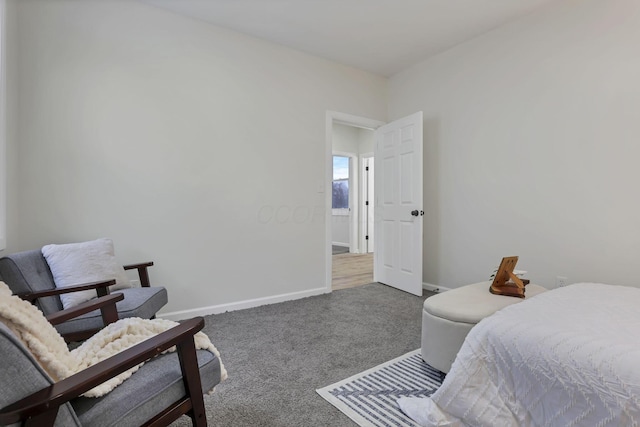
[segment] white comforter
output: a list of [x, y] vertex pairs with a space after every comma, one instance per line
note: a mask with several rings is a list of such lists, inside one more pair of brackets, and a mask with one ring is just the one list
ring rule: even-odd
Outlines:
[[600, 284], [582, 283], [544, 293], [524, 302], [507, 307], [479, 323], [469, 334], [442, 386], [430, 399], [401, 398], [400, 407], [423, 426], [637, 426], [640, 422], [640, 289]]

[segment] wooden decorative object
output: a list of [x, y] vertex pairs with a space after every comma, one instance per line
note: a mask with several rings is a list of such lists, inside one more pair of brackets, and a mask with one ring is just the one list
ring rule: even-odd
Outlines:
[[511, 296], [521, 298], [525, 298], [525, 283], [513, 273], [518, 260], [518, 256], [513, 256], [511, 257], [504, 257], [501, 262], [490, 288], [490, 293], [498, 295]]

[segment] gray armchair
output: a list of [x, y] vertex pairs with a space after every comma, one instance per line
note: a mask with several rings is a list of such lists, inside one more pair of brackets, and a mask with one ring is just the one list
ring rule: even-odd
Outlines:
[[[53, 277], [45, 258], [39, 249], [11, 254], [0, 259], [0, 279], [6, 283], [13, 293], [33, 302], [47, 317], [62, 310], [62, 304], [58, 295], [73, 290], [64, 288], [56, 289]], [[151, 287], [147, 269], [153, 262], [139, 264], [127, 265], [124, 269], [137, 270], [142, 286], [114, 291], [114, 294], [121, 293], [125, 298], [116, 305], [118, 318], [136, 317], [145, 318], [152, 318], [168, 301], [167, 292], [164, 287]], [[86, 339], [105, 326], [102, 315], [101, 310], [94, 310], [81, 316], [66, 321], [55, 326], [59, 333], [68, 341], [74, 341]], [[97, 289], [98, 296], [108, 294], [107, 286], [113, 282], [96, 283], [79, 285], [85, 289]]]
[[[28, 350], [16, 336], [4, 323], [0, 323], [0, 425], [51, 426], [166, 426], [184, 414], [189, 415], [196, 426], [207, 426], [203, 394], [221, 381], [221, 367], [219, 358], [207, 351], [195, 349], [193, 335], [203, 328], [204, 322], [202, 318], [193, 318], [173, 328], [58, 382], [54, 383]], [[143, 361], [147, 361], [137, 372], [105, 396], [97, 398], [81, 397], [83, 393]], [[163, 355], [159, 353], [175, 345], [177, 352]], [[122, 296], [110, 295], [98, 299], [116, 299]]]

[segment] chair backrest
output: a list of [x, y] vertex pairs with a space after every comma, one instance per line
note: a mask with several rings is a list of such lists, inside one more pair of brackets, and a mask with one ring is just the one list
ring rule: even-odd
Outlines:
[[[5, 324], [0, 321], [0, 409], [52, 384], [52, 380], [34, 359], [29, 351]], [[55, 424], [57, 426], [79, 426], [80, 424], [70, 404], [66, 403], [59, 409]]]
[[[54, 289], [55, 285], [53, 277], [49, 267], [45, 259], [40, 250], [31, 250], [8, 255], [0, 259], [0, 277], [7, 284], [14, 294]], [[39, 309], [46, 315], [54, 313], [63, 309], [59, 296], [52, 296], [50, 297], [40, 298], [35, 302]]]

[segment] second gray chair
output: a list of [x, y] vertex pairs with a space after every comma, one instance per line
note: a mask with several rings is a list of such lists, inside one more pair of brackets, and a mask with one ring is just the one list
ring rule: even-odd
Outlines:
[[[8, 255], [0, 259], [0, 280], [4, 281], [15, 295], [31, 295], [24, 298], [34, 301], [37, 306], [46, 316], [54, 314], [63, 308], [59, 296], [60, 291], [56, 289], [54, 279], [46, 260], [40, 250], [32, 250]], [[116, 304], [119, 319], [130, 317], [151, 318], [168, 302], [167, 290], [163, 287], [150, 287], [147, 267], [152, 266], [152, 262], [143, 263], [124, 266], [126, 270], [137, 269], [142, 286], [113, 291], [124, 295], [124, 299]], [[99, 309], [55, 326], [68, 342], [85, 339], [105, 326]], [[103, 294], [107, 289], [104, 285], [94, 284], [89, 288], [98, 288], [98, 294]]]

